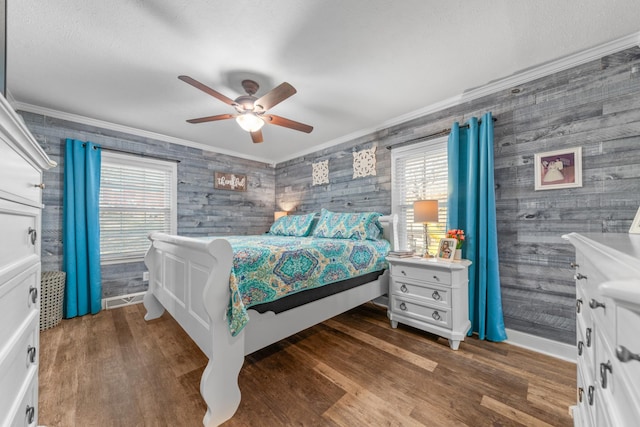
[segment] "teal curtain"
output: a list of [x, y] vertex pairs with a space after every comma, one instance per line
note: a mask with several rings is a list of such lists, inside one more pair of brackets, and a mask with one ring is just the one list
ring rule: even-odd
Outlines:
[[493, 119], [491, 113], [486, 113], [480, 121], [476, 118], [471, 118], [465, 126], [460, 126], [457, 122], [453, 124], [448, 140], [448, 210], [447, 229], [464, 229], [466, 237], [462, 250], [463, 257], [473, 262], [469, 268], [469, 316], [471, 323], [470, 335], [474, 332], [478, 333], [479, 338], [498, 342], [507, 339], [504, 325], [501, 296], [499, 269], [494, 180], [493, 137]]
[[100, 243], [99, 218], [99, 195], [101, 154], [99, 146], [90, 142], [67, 139], [65, 148], [64, 169], [63, 214], [63, 267], [66, 274], [66, 282], [64, 304], [64, 318], [70, 318], [87, 314], [97, 314], [101, 308]]

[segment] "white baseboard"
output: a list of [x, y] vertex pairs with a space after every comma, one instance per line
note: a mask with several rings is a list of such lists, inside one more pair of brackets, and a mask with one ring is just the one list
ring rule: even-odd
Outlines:
[[136, 304], [143, 303], [143, 298], [146, 292], [140, 292], [136, 293], [118, 296], [102, 299], [102, 309], [107, 309], [105, 310]]
[[504, 342], [514, 345], [570, 362], [576, 363], [577, 355], [576, 346], [563, 343], [540, 337], [511, 329], [506, 329], [508, 339]]

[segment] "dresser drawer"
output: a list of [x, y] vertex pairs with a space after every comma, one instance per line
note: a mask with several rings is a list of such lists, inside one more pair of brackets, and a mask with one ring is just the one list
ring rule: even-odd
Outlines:
[[417, 280], [444, 285], [451, 285], [451, 272], [447, 270], [433, 269], [428, 270], [423, 267], [409, 265], [407, 264], [401, 264], [395, 265], [391, 264], [391, 275], [401, 278]]
[[26, 202], [37, 206], [41, 204], [42, 190], [36, 186], [42, 183], [42, 175], [40, 171], [29, 163], [16, 151], [10, 146], [0, 141], [0, 169], [3, 173], [0, 182], [0, 197], [7, 198], [20, 202]]
[[[624, 394], [627, 400], [635, 403], [633, 406], [635, 419], [640, 420], [640, 382], [640, 361], [631, 358], [631, 354], [640, 355], [640, 313], [628, 309], [619, 305], [616, 309], [617, 315], [617, 335], [616, 350], [617, 356], [613, 355], [614, 361], [614, 375], [619, 379], [618, 383], [623, 383], [625, 387], [618, 390], [618, 394]], [[623, 346], [629, 355], [624, 363]]]
[[36, 427], [38, 420], [38, 383], [37, 368], [33, 367], [28, 372], [25, 383], [19, 395], [13, 395], [18, 399], [13, 407], [12, 413], [6, 413], [6, 424], [2, 424], [4, 421], [0, 414], [0, 425], [4, 426], [19, 427]]
[[38, 285], [40, 278], [40, 264], [35, 264], [26, 270], [0, 286], [0, 312], [2, 315], [2, 324], [0, 328], [0, 352], [3, 352], [4, 347], [26, 319], [31, 316], [37, 316], [40, 300], [39, 289]]
[[400, 296], [415, 298], [431, 305], [440, 306], [446, 308], [450, 308], [451, 306], [450, 293], [451, 295], [451, 289], [443, 286], [438, 286], [423, 282], [416, 282], [400, 278], [392, 277], [391, 282], [391, 292]]
[[20, 392], [27, 384], [30, 371], [37, 370], [38, 358], [37, 350], [39, 329], [38, 325], [39, 319], [36, 312], [24, 321], [19, 331], [20, 335], [16, 337], [10, 342], [10, 346], [3, 348], [0, 354], [0, 383], [2, 386], [0, 389], [0, 414], [6, 414], [10, 413], [16, 399], [20, 397]]
[[428, 307], [393, 295], [391, 299], [392, 310], [400, 315], [410, 317], [425, 322], [447, 328], [451, 328], [451, 318], [450, 311], [447, 309]]
[[0, 236], [2, 236], [2, 243], [0, 246], [0, 275], [4, 272], [29, 257], [39, 257], [39, 241], [37, 237], [40, 215], [40, 211], [35, 208], [15, 203], [0, 199]]

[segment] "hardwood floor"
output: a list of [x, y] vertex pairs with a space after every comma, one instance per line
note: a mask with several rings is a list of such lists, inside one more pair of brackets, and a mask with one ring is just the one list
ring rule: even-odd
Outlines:
[[[384, 308], [366, 304], [248, 356], [239, 377], [242, 401], [236, 414], [224, 426], [512, 426], [571, 426], [572, 421], [567, 408], [575, 402], [575, 365], [503, 343], [491, 343], [467, 337], [457, 352], [450, 350], [445, 340], [409, 327], [390, 328]], [[144, 306], [136, 305], [102, 312], [97, 315], [61, 321], [61, 325], [41, 333], [39, 424], [50, 427], [97, 426], [201, 426], [205, 407], [199, 393], [199, 380], [208, 360], [169, 315], [147, 323], [143, 320]]]

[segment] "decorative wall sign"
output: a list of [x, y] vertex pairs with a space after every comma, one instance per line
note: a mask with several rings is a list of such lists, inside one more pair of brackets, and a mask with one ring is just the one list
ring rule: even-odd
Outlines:
[[236, 191], [246, 191], [247, 185], [247, 179], [246, 175], [230, 173], [214, 172], [214, 188], [218, 189]]
[[376, 175], [376, 159], [375, 155], [376, 147], [374, 147], [357, 152], [353, 152], [353, 178], [370, 176], [371, 175]]
[[581, 147], [573, 148], [542, 153], [535, 154], [534, 158], [535, 168], [535, 191], [541, 190], [582, 187], [582, 151]]
[[317, 162], [312, 164], [312, 185], [328, 184], [329, 182], [328, 173], [329, 175], [328, 160]]

